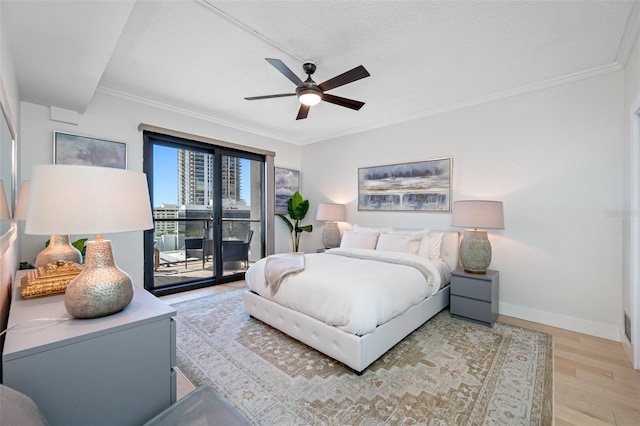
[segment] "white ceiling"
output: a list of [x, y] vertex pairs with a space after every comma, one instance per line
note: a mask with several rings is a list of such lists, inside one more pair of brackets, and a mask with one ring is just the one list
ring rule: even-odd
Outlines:
[[[639, 29], [639, 5], [632, 0], [382, 1], [301, 1], [125, 0], [111, 1], [89, 0], [0, 0], [17, 74], [21, 100], [84, 112], [96, 91], [129, 98], [292, 143], [304, 144], [387, 125], [489, 100], [624, 68]], [[293, 92], [294, 85], [264, 60], [267, 56], [283, 60], [303, 81], [302, 63], [309, 58], [319, 67], [313, 77], [319, 83], [362, 64], [372, 76], [332, 90], [331, 94], [367, 102], [359, 112], [324, 102], [311, 108], [307, 119], [295, 121], [299, 105], [295, 97], [248, 101], [243, 97]]]

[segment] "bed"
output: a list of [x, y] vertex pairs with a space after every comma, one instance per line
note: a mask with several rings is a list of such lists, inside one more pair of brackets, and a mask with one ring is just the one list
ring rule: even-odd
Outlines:
[[250, 267], [246, 274], [248, 288], [244, 294], [245, 311], [252, 316], [317, 350], [343, 363], [359, 373], [429, 319], [448, 306], [450, 274], [458, 265], [459, 236], [458, 232], [421, 230], [376, 230], [360, 228], [353, 231], [346, 231], [340, 248], [328, 250], [324, 253], [305, 254], [303, 258], [303, 270], [285, 274], [275, 289], [267, 279], [269, 272], [267, 258], [260, 260]]

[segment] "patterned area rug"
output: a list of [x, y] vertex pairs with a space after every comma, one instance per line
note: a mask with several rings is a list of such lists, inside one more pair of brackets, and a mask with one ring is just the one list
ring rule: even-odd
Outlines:
[[211, 384], [254, 424], [277, 425], [371, 425], [394, 424], [465, 425], [501, 424], [506, 425], [552, 425], [552, 337], [546, 334], [497, 323], [492, 329], [451, 318], [446, 309], [410, 335], [371, 365], [360, 376], [345, 366], [251, 317], [243, 311], [242, 289], [175, 304], [178, 313], [177, 330], [177, 365], [197, 385]]

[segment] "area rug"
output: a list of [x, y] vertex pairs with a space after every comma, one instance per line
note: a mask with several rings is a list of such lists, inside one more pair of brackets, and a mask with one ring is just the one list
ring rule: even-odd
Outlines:
[[416, 424], [441, 425], [550, 425], [553, 421], [552, 396], [552, 337], [546, 334], [498, 323], [490, 328], [451, 318], [447, 309], [434, 317], [372, 364], [360, 375], [342, 364], [291, 338], [245, 313], [241, 289], [174, 304], [177, 311], [177, 365], [197, 385], [211, 384], [255, 425], [359, 425]]

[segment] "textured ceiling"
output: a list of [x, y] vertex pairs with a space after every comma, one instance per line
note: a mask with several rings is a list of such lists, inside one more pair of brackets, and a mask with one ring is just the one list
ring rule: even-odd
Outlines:
[[[537, 1], [214, 1], [210, 0], [136, 1], [25, 1], [1, 0], [2, 18], [7, 27], [22, 99], [29, 101], [83, 112], [96, 90], [145, 102], [292, 143], [305, 144], [415, 118], [471, 104], [623, 68], [638, 31], [638, 5], [631, 1]], [[281, 59], [303, 80], [302, 63], [307, 59], [315, 61], [318, 68], [313, 77], [319, 83], [356, 66], [364, 65], [372, 76], [332, 90], [331, 94], [367, 102], [359, 112], [324, 102], [312, 107], [307, 120], [295, 120], [300, 103], [293, 97], [246, 102], [243, 97], [293, 92], [295, 86], [263, 59], [268, 57]]]

